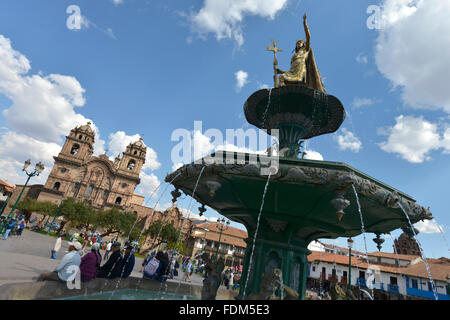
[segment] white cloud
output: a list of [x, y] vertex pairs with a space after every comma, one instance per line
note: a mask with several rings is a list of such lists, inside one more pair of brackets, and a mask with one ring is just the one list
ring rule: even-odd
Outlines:
[[[33, 179], [33, 183], [44, 183], [54, 163], [53, 157], [60, 152], [65, 137], [75, 126], [84, 125], [89, 121], [96, 136], [94, 147], [94, 155], [104, 153], [105, 141], [100, 138], [98, 127], [82, 115], [74, 110], [85, 105], [84, 90], [75, 77], [53, 74], [46, 76], [41, 73], [35, 74], [28, 74], [31, 69], [30, 61], [21, 53], [13, 49], [10, 40], [0, 34], [0, 94], [4, 95], [12, 101], [12, 105], [2, 112], [8, 127], [2, 127], [0, 133], [0, 177], [9, 179], [11, 183], [23, 183], [25, 177], [21, 171], [24, 161], [30, 157], [34, 166], [37, 161], [42, 161], [46, 168], [42, 175]], [[119, 153], [124, 151], [129, 142], [136, 141], [141, 137], [139, 135], [129, 136], [123, 132], [119, 131], [110, 135], [109, 147], [111, 151]], [[157, 170], [160, 166], [156, 152], [148, 146], [145, 165], [142, 170]], [[146, 193], [152, 189], [154, 185], [159, 185], [157, 176], [143, 172], [141, 189]]]
[[361, 108], [359, 107], [369, 106], [374, 104], [377, 102], [373, 99], [369, 98], [363, 98], [355, 97], [352, 103], [352, 106], [355, 108]]
[[420, 221], [417, 223], [413, 226], [419, 230], [419, 232], [426, 234], [439, 233], [443, 230], [441, 226], [436, 223], [435, 220], [426, 220], [422, 221]]
[[111, 0], [115, 6], [117, 6], [124, 3], [124, 0]]
[[204, 0], [202, 8], [196, 13], [191, 14], [189, 18], [191, 25], [191, 31], [197, 34], [205, 40], [207, 34], [211, 33], [215, 34], [217, 40], [226, 39], [234, 39], [239, 47], [244, 43], [242, 26], [245, 16], [258, 16], [272, 20], [278, 12], [285, 8], [288, 0], [248, 0], [244, 1], [226, 0]]
[[90, 19], [83, 15], [80, 16], [81, 19], [80, 20], [81, 24], [80, 29], [72, 29], [73, 31], [77, 31], [82, 29], [84, 28], [88, 29], [91, 27], [105, 34], [111, 38], [114, 39], [116, 39], [116, 37], [113, 32], [112, 28], [108, 27], [105, 29], [99, 26], [90, 20]]
[[356, 57], [356, 61], [361, 64], [367, 64], [368, 62], [368, 57], [362, 53], [361, 53]]
[[148, 199], [157, 197], [158, 193], [155, 191], [161, 183], [159, 179], [155, 174], [151, 173], [149, 174], [144, 171], [141, 171], [140, 177], [141, 181], [136, 190], [138, 193], [144, 195]]
[[396, 118], [396, 124], [392, 127], [386, 129], [388, 134], [388, 140], [378, 144], [385, 151], [389, 153], [397, 153], [404, 159], [413, 163], [421, 163], [431, 159], [429, 153], [434, 150], [441, 148], [442, 144], [438, 131], [437, 125], [427, 121], [420, 117], [416, 118], [412, 116], [405, 116], [401, 115]]
[[358, 137], [355, 136], [353, 132], [347, 130], [347, 129], [344, 128], [341, 130], [342, 134], [334, 136], [334, 138], [338, 143], [339, 148], [342, 150], [347, 150], [347, 149], [353, 152], [354, 152], [358, 153], [362, 146], [362, 142], [360, 141]]
[[175, 163], [177, 164], [173, 164], [172, 169], [172, 171], [175, 171], [184, 165], [181, 163]]
[[401, 88], [403, 102], [415, 108], [440, 109], [450, 113], [450, 91], [447, 87], [448, 79], [450, 72], [450, 27], [450, 2], [439, 0], [384, 0], [382, 4], [382, 27], [379, 31], [375, 52], [375, 60], [379, 71], [397, 87]]
[[[138, 134], [132, 135], [128, 135], [123, 131], [118, 131], [109, 135], [109, 140], [108, 149], [111, 155], [110, 159], [113, 160], [118, 155], [119, 155], [126, 150], [126, 148], [130, 143], [138, 141], [142, 137]], [[157, 158], [157, 153], [151, 148], [147, 146], [147, 149], [145, 163], [142, 169], [145, 170], [157, 170], [161, 165]]]
[[322, 161], [324, 160], [322, 155], [319, 152], [311, 150], [305, 150], [304, 152], [306, 153], [304, 157], [304, 159], [313, 160], [318, 160]]
[[236, 90], [239, 91], [241, 90], [244, 85], [248, 83], [248, 73], [242, 70], [240, 70], [235, 73], [236, 81]]

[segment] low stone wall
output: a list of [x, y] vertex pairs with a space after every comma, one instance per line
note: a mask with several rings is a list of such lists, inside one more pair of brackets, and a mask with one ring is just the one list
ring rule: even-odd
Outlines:
[[[48, 300], [65, 298], [81, 296], [108, 292], [115, 290], [133, 289], [146, 290], [155, 292], [164, 291], [168, 293], [175, 293], [182, 295], [194, 296], [200, 299], [201, 295], [202, 286], [184, 282], [180, 283], [173, 281], [166, 281], [162, 286], [160, 281], [142, 279], [139, 284], [140, 278], [132, 277], [124, 279], [114, 279], [110, 280], [104, 279], [94, 279], [86, 283], [81, 283], [81, 289], [69, 289], [66, 283], [52, 281], [19, 283], [7, 284], [0, 286], [0, 300]], [[222, 289], [218, 290], [217, 299], [222, 300], [233, 300], [239, 292]], [[166, 284], [168, 289], [163, 289]]]

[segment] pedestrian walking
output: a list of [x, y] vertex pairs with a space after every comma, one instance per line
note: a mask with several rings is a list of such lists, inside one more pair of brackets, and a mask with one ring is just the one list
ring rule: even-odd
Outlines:
[[107, 260], [109, 255], [111, 251], [112, 244], [112, 240], [111, 242], [110, 240], [106, 247], [106, 251], [104, 255], [104, 260]]
[[5, 230], [4, 240], [7, 240], [8, 236], [9, 236], [9, 234], [16, 223], [16, 221], [15, 220], [11, 220], [7, 223], [6, 232]]
[[185, 271], [183, 281], [186, 281], [187, 278], [189, 282], [192, 282], [190, 276], [191, 271], [192, 263], [188, 257], [185, 261]]
[[57, 255], [61, 247], [62, 240], [62, 236], [61, 233], [59, 233], [55, 242], [53, 250], [51, 250], [51, 259], [57, 259]]

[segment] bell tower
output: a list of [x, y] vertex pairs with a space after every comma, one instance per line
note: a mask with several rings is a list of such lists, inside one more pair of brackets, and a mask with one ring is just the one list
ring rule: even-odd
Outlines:
[[124, 152], [119, 164], [119, 170], [124, 171], [128, 174], [134, 176], [139, 177], [140, 172], [145, 162], [146, 152], [147, 147], [144, 145], [142, 137], [138, 141], [129, 144]]
[[59, 154], [58, 157], [70, 158], [74, 160], [79, 160], [83, 161], [89, 157], [93, 155], [93, 147], [95, 140], [95, 134], [91, 127], [91, 122], [86, 123], [88, 124], [78, 127], [78, 126], [71, 130], [70, 134], [66, 137], [66, 141]]

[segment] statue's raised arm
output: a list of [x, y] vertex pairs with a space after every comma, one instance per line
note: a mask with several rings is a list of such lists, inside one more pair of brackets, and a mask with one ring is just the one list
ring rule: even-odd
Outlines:
[[303, 17], [303, 22], [306, 38], [306, 51], [309, 51], [310, 47], [310, 33], [309, 28], [307, 24], [307, 17], [305, 13]]

